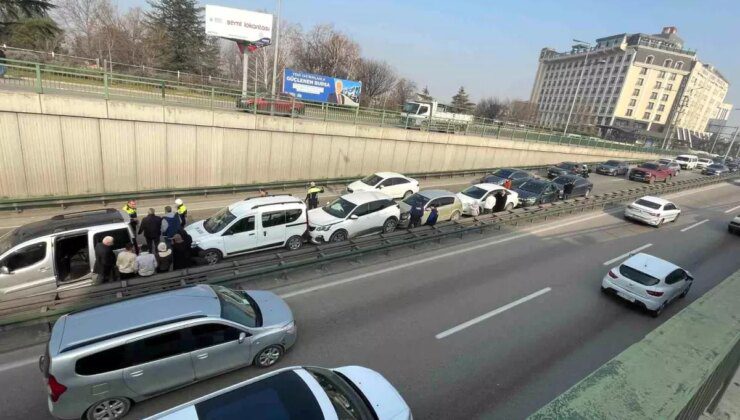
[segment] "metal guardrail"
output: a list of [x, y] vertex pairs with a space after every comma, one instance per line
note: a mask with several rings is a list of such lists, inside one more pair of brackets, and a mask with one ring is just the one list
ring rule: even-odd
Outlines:
[[517, 124], [476, 117], [470, 122], [461, 126], [457, 123], [440, 124], [428, 119], [419, 127], [414, 126], [414, 121], [402, 116], [401, 111], [358, 107], [349, 107], [303, 101], [281, 95], [273, 97], [264, 93], [248, 92], [246, 96], [238, 89], [194, 84], [108, 72], [98, 69], [73, 68], [44, 63], [5, 59], [4, 63], [8, 70], [6, 77], [0, 79], [0, 87], [46, 93], [67, 92], [111, 99], [122, 99], [167, 104], [176, 104], [212, 109], [241, 110], [256, 114], [280, 115], [293, 118], [301, 118], [386, 127], [411, 128], [433, 131], [454, 132], [459, 134], [569, 145], [614, 150], [660, 154], [664, 150], [626, 144], [593, 137], [566, 135], [546, 129], [521, 126]]
[[657, 184], [641, 184], [619, 191], [570, 200], [529, 208], [517, 208], [512, 211], [461, 219], [457, 221], [440, 223], [433, 227], [422, 227], [321, 245], [306, 245], [301, 250], [251, 255], [227, 260], [212, 266], [203, 266], [156, 275], [148, 278], [138, 278], [112, 283], [38, 295], [0, 303], [0, 326], [42, 318], [55, 317], [68, 312], [123, 299], [199, 283], [217, 284], [231, 282], [312, 265], [328, 263], [335, 260], [356, 257], [363, 254], [389, 250], [401, 246], [412, 246], [421, 242], [438, 241], [447, 238], [509, 225], [515, 226], [555, 217], [604, 208], [646, 195], [668, 193], [723, 182], [740, 177], [737, 173], [727, 176], [697, 178]]

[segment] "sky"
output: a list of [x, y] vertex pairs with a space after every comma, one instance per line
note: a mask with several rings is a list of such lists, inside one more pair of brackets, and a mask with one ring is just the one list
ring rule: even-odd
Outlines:
[[[569, 50], [574, 38], [587, 41], [610, 35], [625, 33], [659, 33], [663, 26], [675, 26], [684, 41], [684, 48], [696, 50], [700, 61], [713, 64], [729, 80], [731, 87], [726, 99], [740, 109], [740, 20], [740, 0], [691, 1], [687, 0], [622, 0], [618, 2], [598, 0], [456, 0], [351, 0], [282, 0], [282, 19], [299, 24], [306, 30], [317, 24], [330, 23], [356, 40], [361, 47], [363, 56], [387, 61], [404, 77], [414, 80], [420, 87], [428, 86], [432, 95], [442, 102], [449, 102], [460, 86], [464, 86], [474, 101], [487, 96], [515, 99], [529, 99], [541, 47], [551, 47], [561, 51]], [[277, 0], [214, 0], [211, 4], [253, 10], [276, 11]], [[146, 0], [118, 0], [119, 9], [135, 6], [147, 7]], [[732, 112], [731, 124], [740, 125], [740, 110]]]

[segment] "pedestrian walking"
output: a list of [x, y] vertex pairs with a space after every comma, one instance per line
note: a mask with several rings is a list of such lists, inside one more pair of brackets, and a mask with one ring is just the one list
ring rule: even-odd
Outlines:
[[168, 272], [172, 268], [173, 258], [172, 252], [167, 246], [164, 242], [158, 244], [156, 258], [157, 262], [156, 273]]
[[496, 198], [494, 194], [495, 193], [489, 193], [489, 194], [484, 201], [484, 205], [483, 206], [484, 210], [484, 214], [487, 214], [492, 213], [496, 203]]
[[96, 275], [95, 284], [103, 284], [108, 282], [111, 280], [116, 261], [113, 249], [114, 240], [111, 236], [107, 236], [99, 243], [94, 246], [95, 260], [93, 271]]
[[190, 258], [190, 248], [185, 242], [180, 234], [175, 234], [173, 238], [172, 248], [173, 260], [173, 270], [184, 269], [190, 267], [191, 263]]
[[150, 250], [156, 249], [160, 239], [162, 223], [162, 217], [156, 216], [154, 208], [149, 208], [147, 216], [144, 217], [139, 225], [138, 234], [144, 236], [146, 244], [147, 244]]
[[148, 245], [145, 244], [141, 246], [141, 250], [140, 254], [136, 257], [135, 267], [137, 272], [139, 276], [146, 277], [153, 275], [155, 273], [157, 264], [156, 257], [150, 253]]
[[421, 225], [421, 221], [424, 214], [424, 208], [420, 205], [413, 205], [410, 211], [410, 215], [409, 228], [413, 228], [417, 227]]
[[6, 56], [3, 48], [0, 48], [0, 78], [4, 78], [4, 76], [6, 72], [5, 60]]
[[123, 280], [135, 277], [136, 275], [136, 271], [135, 264], [137, 256], [134, 252], [134, 247], [132, 243], [127, 243], [124, 250], [119, 253], [116, 259], [116, 266], [121, 280]]
[[315, 182], [311, 181], [309, 187], [305, 200], [308, 206], [309, 210], [318, 208], [319, 201], [318, 194], [324, 192], [324, 188], [316, 186]]
[[512, 185], [512, 183], [511, 179], [508, 179], [508, 178], [504, 180], [503, 187], [506, 189], [511, 189]]
[[[129, 217], [129, 224], [131, 228], [134, 235], [137, 233], [138, 221], [137, 204], [135, 199], [129, 199], [122, 209]], [[138, 254], [139, 250], [137, 241], [133, 241], [134, 253]]]
[[425, 225], [431, 226], [435, 225], [438, 219], [438, 211], [436, 207], [437, 206], [432, 205], [430, 208], [430, 213], [427, 218]]
[[574, 187], [574, 183], [573, 182], [569, 182], [563, 186], [563, 198], [564, 200], [569, 198], [573, 192]]
[[175, 200], [176, 207], [176, 211], [180, 219], [180, 226], [182, 227], [186, 226], [187, 211], [187, 207], [184, 204], [182, 200], [178, 198], [178, 199]]
[[160, 231], [162, 236], [166, 244], [171, 247], [172, 243], [172, 237], [180, 230], [181, 226], [181, 220], [178, 214], [174, 213], [169, 205], [164, 208], [165, 214], [162, 218]]

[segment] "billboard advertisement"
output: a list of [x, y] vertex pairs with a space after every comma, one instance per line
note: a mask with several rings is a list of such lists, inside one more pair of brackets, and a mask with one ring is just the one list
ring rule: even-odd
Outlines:
[[207, 35], [214, 36], [237, 41], [247, 41], [261, 47], [271, 44], [272, 33], [273, 15], [262, 13], [213, 5], [206, 5], [205, 10], [205, 30]]
[[283, 83], [283, 92], [302, 100], [336, 104], [340, 105], [359, 106], [360, 95], [362, 86], [362, 82], [335, 78], [328, 76], [319, 75], [303, 72], [294, 71], [290, 69], [285, 69]]

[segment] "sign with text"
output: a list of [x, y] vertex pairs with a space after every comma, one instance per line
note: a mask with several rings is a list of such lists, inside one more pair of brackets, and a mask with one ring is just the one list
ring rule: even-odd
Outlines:
[[205, 30], [207, 35], [214, 36], [237, 41], [244, 41], [255, 44], [260, 47], [270, 45], [272, 36], [273, 15], [213, 5], [206, 5], [205, 10]]
[[362, 85], [362, 82], [335, 78], [327, 76], [295, 71], [290, 69], [285, 69], [283, 83], [283, 92], [303, 100], [336, 104], [340, 105], [359, 106], [359, 102]]

